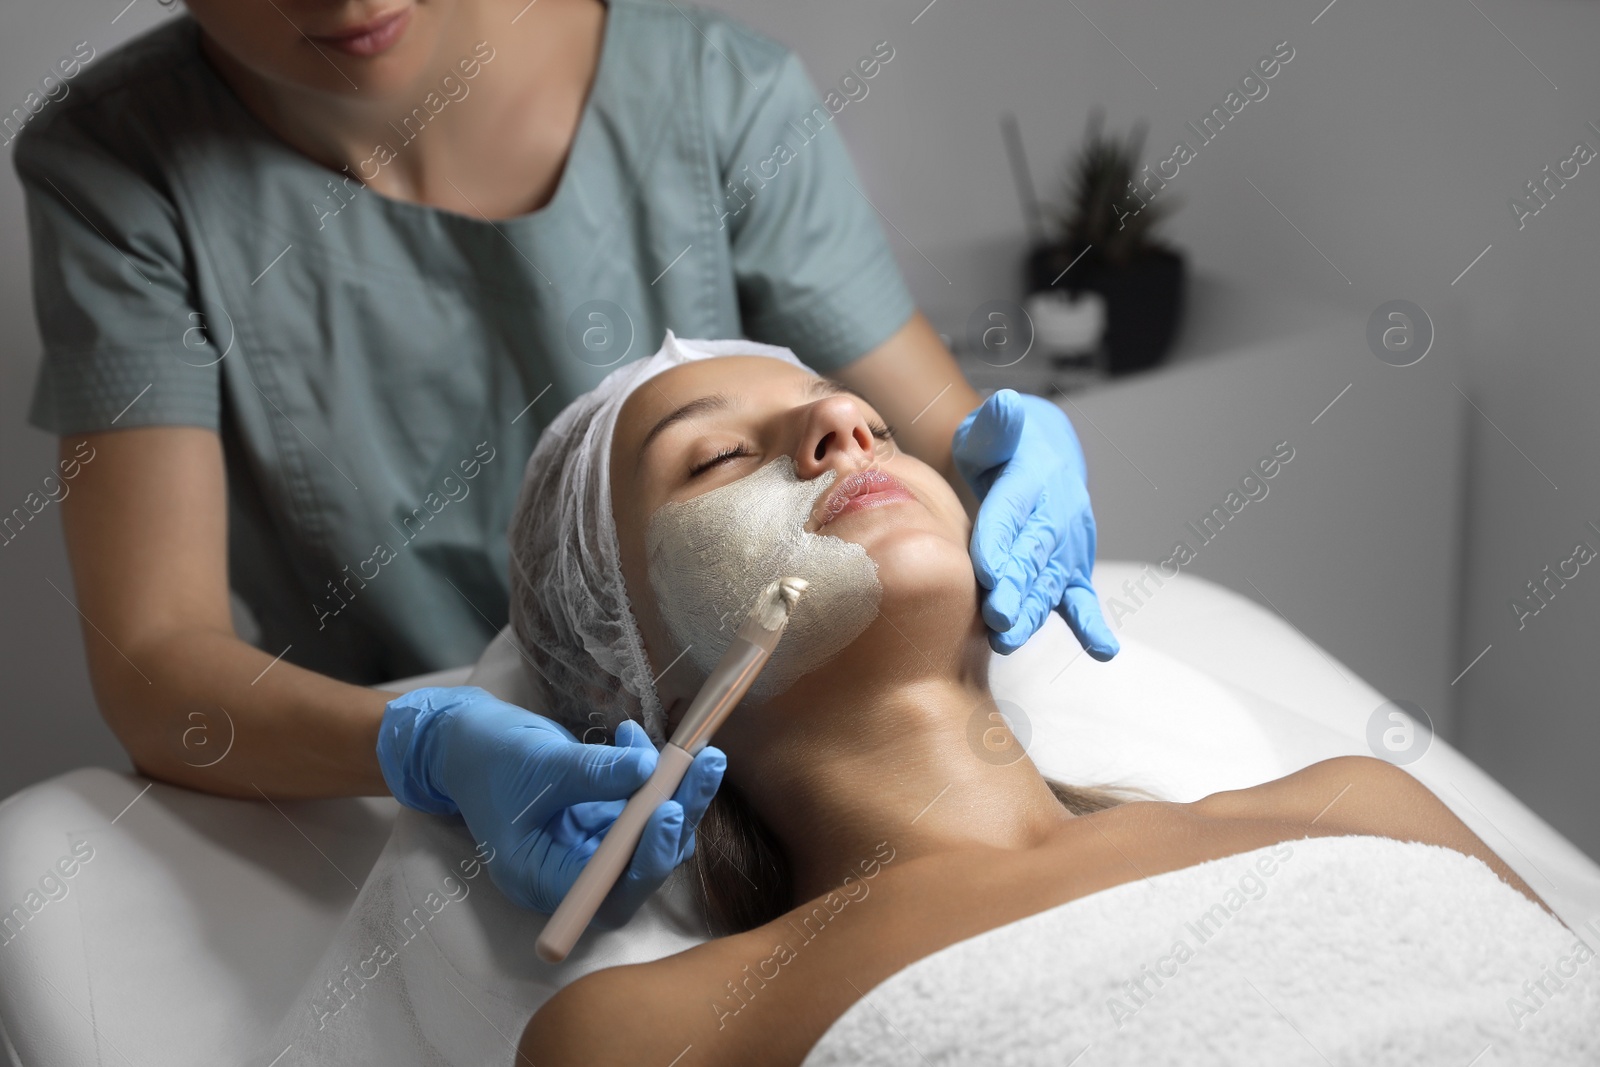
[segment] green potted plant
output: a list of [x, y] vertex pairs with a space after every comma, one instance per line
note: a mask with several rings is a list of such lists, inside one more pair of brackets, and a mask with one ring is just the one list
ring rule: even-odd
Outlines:
[[1125, 141], [1102, 132], [1102, 112], [1092, 111], [1082, 146], [1070, 165], [1064, 183], [1064, 203], [1047, 208], [1052, 233], [1029, 254], [1026, 276], [1030, 293], [1057, 289], [1076, 296], [1086, 291], [1098, 294], [1106, 305], [1106, 327], [1103, 339], [1109, 374], [1118, 375], [1152, 366], [1164, 358], [1176, 334], [1183, 310], [1185, 269], [1182, 253], [1157, 239], [1154, 232], [1176, 207], [1176, 201], [1164, 191], [1153, 195], [1136, 183], [1145, 136], [1144, 124], [1136, 125]]

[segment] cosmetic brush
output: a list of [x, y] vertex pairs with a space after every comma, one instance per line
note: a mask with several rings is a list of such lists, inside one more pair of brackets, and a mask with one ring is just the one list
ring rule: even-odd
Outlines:
[[748, 690], [772, 654], [788, 622], [794, 606], [809, 584], [800, 577], [785, 577], [769, 584], [660, 752], [656, 768], [649, 780], [633, 795], [546, 924], [536, 943], [536, 952], [544, 962], [557, 963], [565, 959], [632, 858], [648, 818], [662, 802], [671, 799], [691, 763]]

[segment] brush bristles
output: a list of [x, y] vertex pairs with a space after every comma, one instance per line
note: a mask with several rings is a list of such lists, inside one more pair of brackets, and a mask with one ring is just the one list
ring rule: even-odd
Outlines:
[[758, 625], [767, 630], [776, 630], [785, 624], [795, 605], [810, 583], [800, 577], [786, 577], [770, 584], [763, 592], [753, 616]]
[[799, 598], [809, 587], [809, 583], [806, 579], [796, 576], [782, 578], [778, 583], [778, 594], [784, 602], [789, 612], [791, 612]]

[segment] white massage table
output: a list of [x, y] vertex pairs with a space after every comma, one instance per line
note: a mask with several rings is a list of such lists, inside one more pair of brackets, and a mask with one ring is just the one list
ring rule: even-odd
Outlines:
[[[99, 768], [83, 768], [33, 786], [0, 803], [0, 909], [21, 905], [28, 918], [0, 931], [0, 1017], [12, 1061], [29, 1066], [273, 1063], [260, 1053], [298, 1001], [390, 834], [399, 807], [390, 798], [276, 803], [215, 798]], [[1185, 576], [1166, 583], [1123, 629], [1124, 654], [1104, 667], [1080, 656], [1060, 620], [1015, 656], [995, 662], [995, 694], [1029, 719], [1031, 754], [1046, 772], [1076, 780], [1142, 783], [1178, 801], [1253, 783], [1332, 755], [1368, 752], [1367, 722], [1383, 697], [1268, 610], [1204, 580]], [[1573, 926], [1600, 915], [1600, 868], [1446, 743], [1436, 737], [1427, 753], [1410, 767]], [[1095, 583], [1109, 591], [1139, 572], [1138, 564], [1101, 562]], [[465, 668], [385, 686], [400, 692], [419, 684], [460, 684], [473, 670]], [[1072, 714], [1047, 712], [1041, 693], [1052, 687], [1071, 690]], [[463, 994], [438, 1010], [471, 1014], [476, 1006]], [[481, 666], [476, 679], [499, 693]]]

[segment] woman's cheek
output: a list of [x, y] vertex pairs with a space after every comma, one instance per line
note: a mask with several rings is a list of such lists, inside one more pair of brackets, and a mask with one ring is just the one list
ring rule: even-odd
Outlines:
[[821, 494], [825, 493], [836, 475], [805, 481], [798, 478], [793, 458], [784, 456], [735, 481], [685, 501], [666, 503], [650, 517], [644, 539], [648, 576], [662, 623], [687, 660], [703, 674], [708, 674], [769, 583], [787, 575], [804, 578], [810, 586], [793, 611], [783, 639], [751, 691], [758, 700], [770, 698], [847, 647], [876, 618], [881, 589], [875, 563], [862, 545], [837, 537], [820, 535], [804, 529]]

